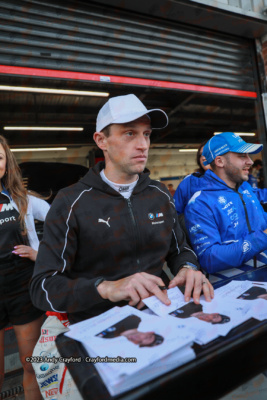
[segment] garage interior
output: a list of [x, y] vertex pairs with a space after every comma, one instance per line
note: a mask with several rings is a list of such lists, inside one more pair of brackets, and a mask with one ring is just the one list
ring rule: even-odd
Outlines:
[[[178, 155], [180, 149], [197, 148], [199, 144], [208, 139], [216, 132], [228, 131], [257, 133], [257, 123], [255, 113], [255, 100], [244, 98], [158, 88], [149, 88], [140, 86], [118, 85], [107, 83], [95, 83], [91, 82], [32, 78], [22, 78], [1, 75], [0, 80], [0, 85], [14, 87], [29, 87], [84, 91], [93, 91], [109, 93], [109, 97], [130, 93], [136, 94], [148, 109], [155, 108], [162, 108], [169, 117], [169, 126], [163, 130], [154, 131], [151, 137], [151, 158], [155, 155]], [[108, 98], [104, 97], [20, 92], [11, 90], [0, 90], [0, 105], [1, 133], [7, 138], [12, 149], [23, 149], [48, 147], [67, 147], [67, 151], [21, 151], [14, 153], [19, 162], [43, 160], [69, 162], [89, 166], [89, 152], [93, 151], [99, 156], [93, 140], [93, 134], [95, 130], [95, 122], [98, 111]], [[6, 130], [7, 127], [38, 127], [49, 127], [82, 128], [82, 131], [68, 131]], [[189, 152], [186, 156], [187, 161], [196, 156]], [[248, 138], [251, 141], [258, 141], [257, 136]], [[189, 169], [193, 165], [187, 162]], [[179, 176], [183, 173], [188, 171], [180, 171]], [[181, 152], [180, 157], [185, 157]]]

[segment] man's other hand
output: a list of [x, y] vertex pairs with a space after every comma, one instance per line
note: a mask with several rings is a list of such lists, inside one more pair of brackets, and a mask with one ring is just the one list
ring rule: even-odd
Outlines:
[[181, 268], [177, 275], [171, 280], [168, 289], [172, 288], [176, 286], [185, 286], [185, 290], [184, 294], [185, 298], [185, 301], [189, 301], [191, 297], [192, 291], [193, 293], [192, 298], [197, 305], [199, 302], [202, 291], [206, 299], [209, 303], [214, 296], [214, 291], [213, 287], [209, 281], [201, 271], [196, 271], [186, 268]]

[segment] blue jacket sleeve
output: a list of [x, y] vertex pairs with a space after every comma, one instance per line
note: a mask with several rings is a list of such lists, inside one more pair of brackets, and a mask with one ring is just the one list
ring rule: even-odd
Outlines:
[[261, 204], [262, 203], [267, 203], [267, 189], [252, 188], [253, 192], [257, 197]]
[[237, 240], [231, 240], [222, 242], [219, 229], [211, 209], [207, 204], [199, 199], [192, 204], [189, 204], [185, 210], [185, 222], [193, 248], [197, 255], [202, 268], [209, 273], [218, 272], [225, 269], [240, 266], [252, 258], [259, 253], [267, 249], [267, 235], [262, 231], [254, 231], [250, 233], [245, 233], [242, 237]]
[[190, 185], [190, 175], [184, 178], [184, 179], [178, 186], [173, 197], [175, 205], [176, 210], [178, 214], [184, 213], [184, 210], [187, 204], [187, 203], [191, 196]]

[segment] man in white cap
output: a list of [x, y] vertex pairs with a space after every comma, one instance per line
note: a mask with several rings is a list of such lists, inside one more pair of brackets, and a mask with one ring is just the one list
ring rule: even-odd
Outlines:
[[162, 276], [164, 262], [167, 262], [174, 275], [168, 286], [185, 285], [185, 299], [189, 301], [192, 291], [194, 300], [197, 304], [202, 290], [208, 302], [213, 296], [213, 287], [200, 271], [195, 253], [188, 246], [178, 223], [175, 208], [170, 196], [164, 185], [149, 178], [149, 171], [145, 170], [152, 129], [164, 128], [168, 122], [167, 116], [163, 110], [148, 110], [134, 94], [111, 98], [99, 111], [94, 139], [98, 147], [103, 150], [105, 161], [99, 163], [87, 173], [83, 179], [76, 184], [59, 192], [50, 209], [44, 228], [43, 240], [40, 246], [31, 285], [32, 300], [40, 309], [63, 312], [67, 312], [71, 323], [95, 316], [116, 305], [127, 304], [142, 307], [142, 299], [155, 294], [164, 304], [170, 304]]
[[205, 165], [210, 164], [211, 170], [206, 171], [201, 188], [190, 199], [185, 210], [185, 220], [192, 246], [198, 256], [201, 267], [209, 273], [215, 273], [230, 268], [239, 267], [244, 264], [252, 266], [259, 266], [267, 263], [267, 256], [264, 252], [267, 248], [267, 216], [260, 203], [256, 192], [247, 182], [250, 168], [253, 163], [248, 154], [255, 154], [261, 151], [263, 146], [259, 144], [246, 143], [241, 137], [231, 132], [225, 132], [211, 138], [204, 147], [202, 155], [206, 158]]

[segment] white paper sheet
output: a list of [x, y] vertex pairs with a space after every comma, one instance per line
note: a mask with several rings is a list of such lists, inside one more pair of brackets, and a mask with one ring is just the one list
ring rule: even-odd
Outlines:
[[250, 281], [234, 281], [234, 280], [229, 283], [219, 288], [214, 291], [215, 299], [228, 300], [235, 299], [248, 289], [252, 287], [252, 282]]
[[[119, 356], [123, 358], [136, 358], [138, 362], [132, 363], [127, 363], [119, 362], [109, 363], [109, 367], [118, 375], [123, 374], [129, 375], [141, 369], [184, 346], [194, 341], [194, 336], [186, 326], [182, 327], [178, 327], [177, 321], [169, 318], [160, 318], [157, 316], [150, 316], [129, 306], [119, 308], [115, 308], [91, 320], [90, 319], [71, 326], [71, 330], [65, 334], [72, 338], [81, 341], [89, 354], [93, 351], [97, 355], [102, 358], [108, 357], [114, 359]], [[115, 337], [108, 338], [109, 335], [117, 335], [118, 333], [114, 327], [126, 318], [133, 315], [137, 316], [140, 320], [136, 329], [141, 333], [153, 332], [162, 337], [164, 341], [160, 344], [152, 347], [140, 347], [121, 334]], [[95, 335], [103, 335], [102, 337]]]
[[[169, 316], [177, 318], [180, 322], [182, 324], [189, 326], [191, 331], [196, 337], [195, 341], [200, 344], [205, 344], [213, 340], [219, 336], [225, 336], [230, 330], [253, 316], [253, 312], [251, 305], [247, 304], [248, 302], [243, 302], [239, 300], [233, 301], [227, 299], [228, 288], [225, 292], [223, 297], [216, 295], [214, 299], [210, 302], [206, 301], [203, 295], [201, 296], [199, 305], [196, 305], [192, 300], [188, 303], [184, 302], [184, 298], [180, 295], [179, 291], [172, 291], [171, 296], [172, 302], [170, 306], [167, 306], [161, 303], [160, 300], [153, 296], [145, 300], [146, 305], [151, 308], [153, 312], [165, 317], [168, 312]], [[242, 285], [241, 288], [246, 288], [250, 285]], [[232, 284], [231, 291], [236, 287]]]
[[176, 309], [182, 304], [184, 303], [184, 296], [183, 294], [178, 287], [174, 287], [176, 288], [168, 289], [167, 292], [168, 298], [170, 299], [171, 303], [168, 307], [160, 301], [156, 296], [152, 296], [145, 299], [143, 299], [144, 304], [156, 314], [160, 316], [165, 316]]

